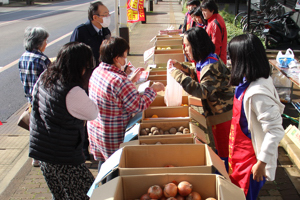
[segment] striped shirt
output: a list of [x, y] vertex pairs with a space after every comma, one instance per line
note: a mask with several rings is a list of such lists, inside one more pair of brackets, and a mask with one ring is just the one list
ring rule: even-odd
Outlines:
[[27, 97], [29, 102], [31, 102], [31, 92], [32, 94], [33, 87], [41, 74], [45, 69], [49, 66], [50, 62], [49, 58], [40, 51], [38, 50], [34, 50], [30, 52], [26, 51], [24, 52], [19, 60], [19, 66], [20, 78], [23, 85], [25, 94], [26, 94], [25, 97]]
[[99, 111], [98, 117], [94, 120], [87, 122], [90, 145], [90, 150], [96, 160], [104, 161], [116, 151], [119, 149], [119, 144], [123, 142], [125, 130], [128, 122], [134, 113], [140, 112], [147, 109], [156, 96], [156, 92], [151, 88], [146, 88], [146, 89], [143, 95], [140, 94], [133, 83], [128, 79], [126, 74], [117, 67], [102, 62], [94, 71], [89, 82], [89, 97], [98, 105]]

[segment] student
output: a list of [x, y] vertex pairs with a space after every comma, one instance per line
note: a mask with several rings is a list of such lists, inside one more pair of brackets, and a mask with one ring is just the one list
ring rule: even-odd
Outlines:
[[183, 33], [190, 29], [190, 28], [195, 26], [195, 22], [192, 19], [191, 14], [190, 16], [190, 11], [194, 8], [200, 6], [200, 1], [198, 0], [189, 0], [186, 5], [186, 6], [188, 10], [188, 12], [186, 12], [183, 26]]
[[200, 7], [195, 7], [197, 8], [193, 8], [190, 12], [192, 18], [195, 23], [196, 23], [195, 26], [198, 27], [205, 29], [206, 29], [207, 25], [207, 21], [205, 20]]
[[232, 39], [228, 45], [228, 49], [232, 64], [232, 70], [230, 84], [236, 87], [233, 110], [233, 116], [232, 120], [229, 144], [229, 173], [232, 182], [243, 189], [247, 200], [255, 200], [259, 192], [266, 180], [271, 181], [275, 179], [275, 173], [277, 165], [277, 159], [278, 155], [277, 148], [280, 141], [284, 137], [284, 132], [281, 115], [283, 113], [284, 107], [281, 103], [270, 76], [270, 67], [266, 55], [265, 50], [259, 38], [252, 34], [243, 34]]
[[226, 65], [227, 61], [227, 33], [226, 26], [224, 20], [220, 14], [218, 14], [218, 7], [214, 0], [203, 0], [203, 1], [200, 6], [205, 20], [207, 20], [207, 26], [206, 30], [211, 39], [215, 46], [215, 52], [221, 59]]
[[233, 95], [234, 97], [233, 88], [229, 84], [230, 72], [229, 70], [216, 54], [214, 53], [215, 49], [214, 45], [205, 30], [201, 28], [195, 27], [186, 32], [183, 39], [185, 46], [185, 50], [190, 58], [196, 61], [196, 70], [180, 63], [175, 60], [171, 61], [175, 68], [171, 73], [174, 78], [183, 88], [188, 93], [196, 97], [201, 98], [207, 123], [212, 129], [216, 148], [218, 154], [225, 163], [227, 169], [228, 167], [228, 147], [229, 135], [232, 115]]

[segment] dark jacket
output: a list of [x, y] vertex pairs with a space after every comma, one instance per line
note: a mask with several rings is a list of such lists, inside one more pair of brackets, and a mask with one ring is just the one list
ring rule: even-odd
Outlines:
[[92, 24], [90, 20], [89, 20], [84, 24], [82, 24], [76, 27], [71, 36], [70, 41], [71, 42], [75, 41], [84, 43], [91, 47], [91, 48], [93, 52], [96, 62], [97, 67], [99, 63], [99, 52], [100, 46], [103, 40], [106, 39], [110, 38], [111, 33], [109, 29], [107, 28], [102, 28], [102, 34], [99, 35], [96, 31]]
[[203, 106], [204, 112], [208, 125], [214, 125], [222, 123], [231, 120], [232, 116], [233, 99], [234, 95], [234, 91], [233, 87], [227, 85], [230, 78], [230, 71], [220, 59], [215, 63], [206, 65], [201, 71], [200, 80], [198, 81], [196, 72], [194, 68], [183, 65], [182, 71], [178, 69], [173, 70], [171, 74], [178, 83], [180, 83], [184, 90], [191, 95], [196, 97], [201, 98]]
[[67, 110], [66, 105], [66, 94], [76, 85], [70, 85], [67, 87], [62, 87], [59, 83], [55, 84], [54, 89], [50, 92], [43, 87], [43, 83], [39, 80], [38, 80], [34, 89], [33, 93], [32, 110], [30, 120], [30, 134], [29, 157], [52, 164], [77, 165], [84, 163], [85, 159], [82, 151], [84, 134], [84, 121], [71, 116]]

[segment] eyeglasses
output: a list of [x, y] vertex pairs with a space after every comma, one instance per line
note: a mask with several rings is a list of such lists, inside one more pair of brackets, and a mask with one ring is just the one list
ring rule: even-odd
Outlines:
[[106, 15], [101, 15], [97, 14], [97, 16], [102, 17], [110, 17], [111, 15], [110, 14]]

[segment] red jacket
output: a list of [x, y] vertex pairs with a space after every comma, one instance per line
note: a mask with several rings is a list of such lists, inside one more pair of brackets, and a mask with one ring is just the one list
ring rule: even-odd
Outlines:
[[221, 59], [226, 65], [227, 61], [227, 33], [226, 26], [224, 20], [220, 14], [214, 14], [207, 20], [208, 24], [206, 30], [212, 41], [215, 45], [215, 52]]

